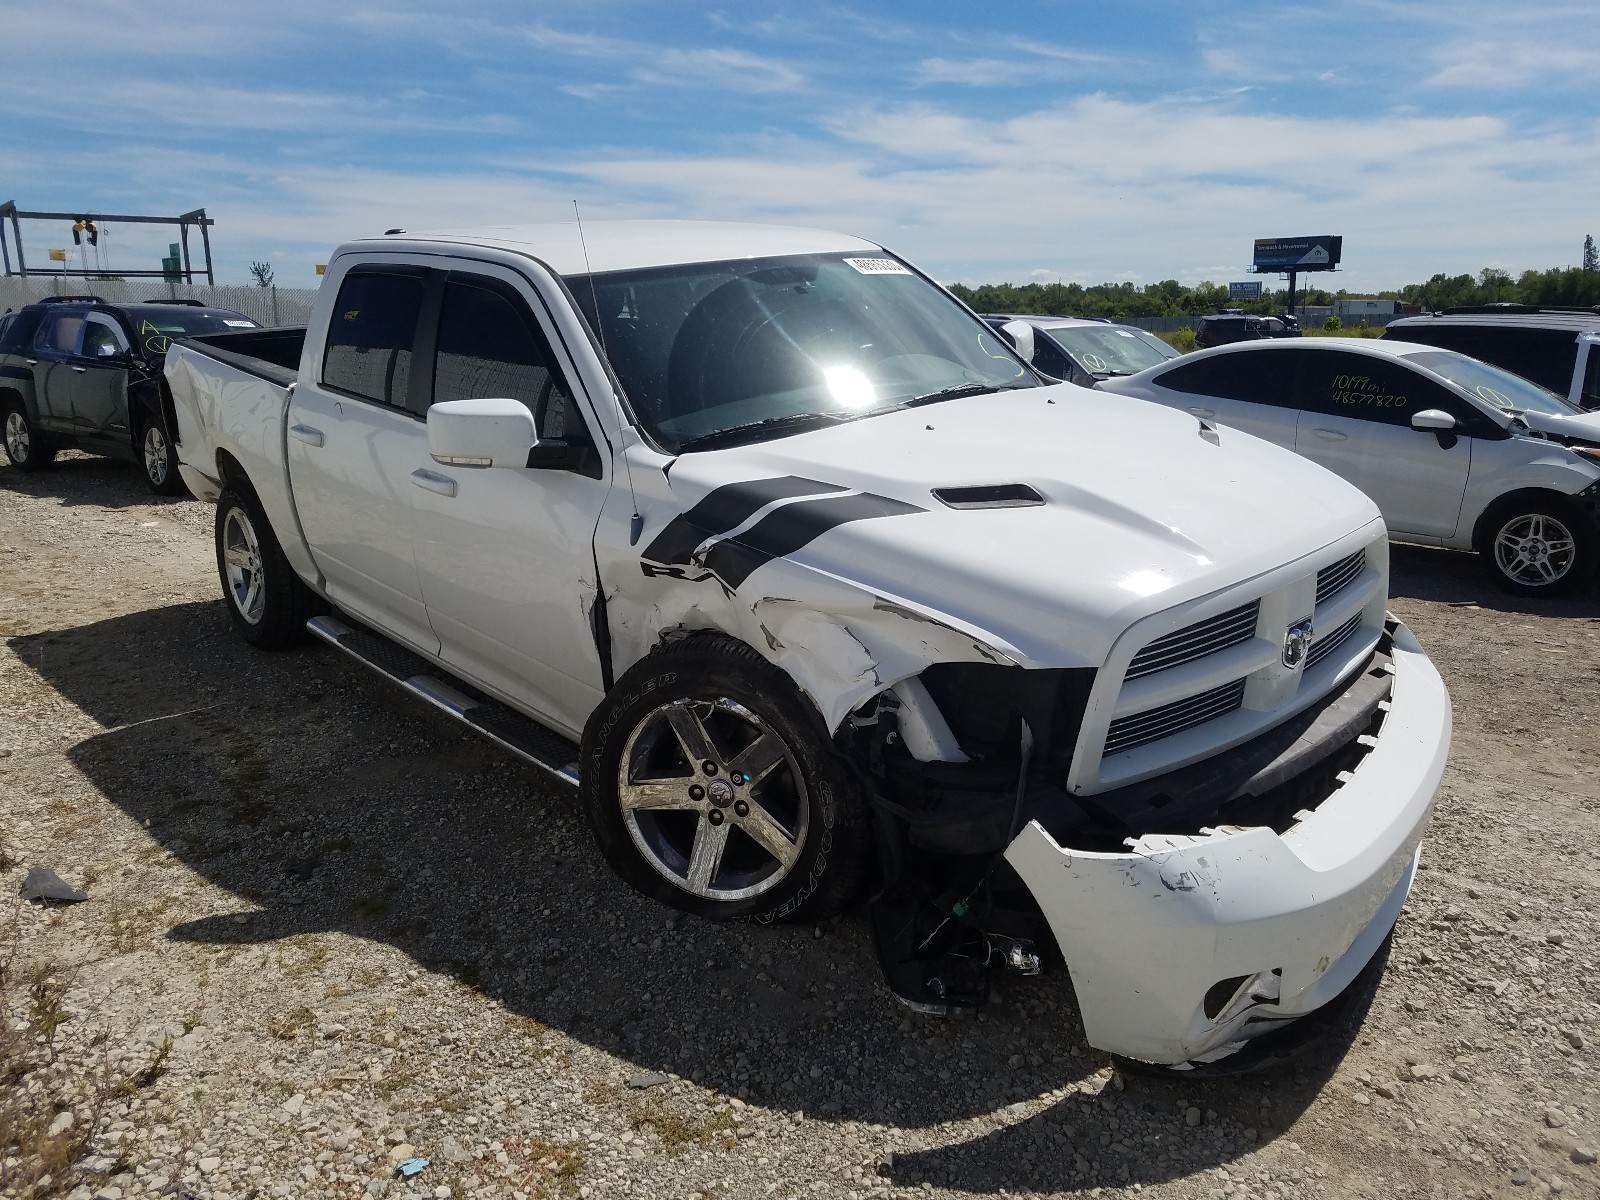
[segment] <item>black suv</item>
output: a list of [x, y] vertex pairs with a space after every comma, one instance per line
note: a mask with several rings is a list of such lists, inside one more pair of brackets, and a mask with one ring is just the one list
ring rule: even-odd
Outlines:
[[141, 463], [150, 489], [159, 494], [181, 494], [185, 489], [177, 468], [174, 418], [160, 372], [171, 339], [261, 326], [241, 313], [182, 301], [153, 304], [111, 304], [92, 296], [63, 296], [28, 305], [0, 319], [0, 441], [12, 466], [25, 472], [50, 466], [60, 449], [73, 448]]
[[1561, 308], [1502, 303], [1488, 305], [1448, 308], [1437, 312], [1393, 320], [1385, 329], [1383, 338], [1426, 344], [1454, 350], [1510, 371], [1540, 385], [1584, 409], [1600, 409], [1600, 310], [1593, 308]]
[[1302, 335], [1297, 322], [1291, 317], [1257, 315], [1238, 313], [1221, 313], [1201, 317], [1195, 331], [1198, 344], [1202, 349], [1241, 341], [1268, 338], [1298, 337]]

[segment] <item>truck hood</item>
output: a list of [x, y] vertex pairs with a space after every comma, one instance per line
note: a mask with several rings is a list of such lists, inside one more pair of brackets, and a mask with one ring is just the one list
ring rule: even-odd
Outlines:
[[648, 518], [642, 558], [716, 576], [743, 603], [753, 606], [785, 596], [786, 575], [795, 568], [819, 573], [974, 634], [1012, 657], [1036, 666], [1100, 665], [1115, 638], [1135, 620], [1298, 560], [1379, 519], [1375, 506], [1360, 491], [1306, 459], [1235, 430], [1204, 427], [1193, 417], [1162, 406], [1067, 384], [963, 399], [889, 413], [759, 444], [680, 456], [667, 471], [678, 517], [667, 530]]

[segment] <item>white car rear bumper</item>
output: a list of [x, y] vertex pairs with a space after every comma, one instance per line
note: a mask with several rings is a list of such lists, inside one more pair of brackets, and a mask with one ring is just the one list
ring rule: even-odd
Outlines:
[[1147, 835], [1122, 854], [1082, 852], [1059, 846], [1037, 822], [1030, 822], [1005, 853], [1041, 906], [1068, 965], [1090, 1045], [1149, 1063], [1175, 1066], [1223, 1058], [1252, 1038], [1324, 1006], [1341, 993], [1370, 961], [1396, 920], [1416, 870], [1422, 835], [1449, 751], [1450, 701], [1438, 673], [1409, 630], [1396, 622], [1392, 637], [1394, 680], [1387, 714], [1371, 750], [1328, 798], [1281, 836], [1267, 828], [1221, 827], [1193, 836]]

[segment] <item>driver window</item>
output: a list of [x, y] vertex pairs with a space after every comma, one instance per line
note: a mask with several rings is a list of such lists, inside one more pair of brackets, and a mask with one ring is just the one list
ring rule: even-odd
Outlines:
[[552, 369], [550, 353], [543, 336], [524, 313], [499, 290], [451, 279], [446, 283], [439, 326], [432, 403], [473, 398], [513, 398], [525, 404], [533, 414], [539, 439], [586, 440], [586, 430], [561, 375]]
[[85, 319], [81, 353], [83, 357], [94, 358], [110, 357], [129, 350], [128, 342], [114, 322], [99, 314], [91, 314]]

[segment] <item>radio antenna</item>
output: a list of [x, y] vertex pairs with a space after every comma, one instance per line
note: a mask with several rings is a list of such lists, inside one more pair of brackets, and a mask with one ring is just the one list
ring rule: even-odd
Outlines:
[[[587, 248], [578, 200], [574, 199], [573, 204], [591, 297], [596, 329], [602, 352], [602, 364], [616, 392], [617, 386], [610, 362], [605, 335], [605, 323], [599, 306], [597, 290]], [[633, 483], [626, 445], [622, 446], [622, 457], [624, 468], [629, 480], [630, 493], [634, 499], [634, 509], [630, 524], [630, 545], [637, 544], [643, 529], [643, 519], [638, 510], [637, 492]]]

